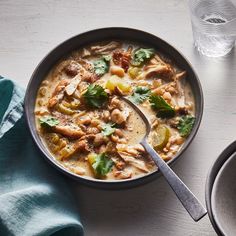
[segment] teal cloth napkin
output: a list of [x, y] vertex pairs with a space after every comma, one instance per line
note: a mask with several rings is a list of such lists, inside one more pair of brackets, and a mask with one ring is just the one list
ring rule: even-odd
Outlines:
[[10, 80], [0, 77], [0, 235], [4, 236], [13, 235], [19, 236], [46, 235], [54, 235], [58, 236], [63, 235], [83, 235], [83, 229], [73, 197], [65, 181], [64, 177], [51, 167], [43, 158], [33, 143], [28, 130], [26, 124], [23, 114], [23, 108], [24, 90], [19, 87]]

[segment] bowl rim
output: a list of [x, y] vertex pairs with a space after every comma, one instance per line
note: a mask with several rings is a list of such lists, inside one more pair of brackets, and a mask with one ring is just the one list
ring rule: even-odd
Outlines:
[[[174, 51], [178, 56], [182, 58], [185, 63], [191, 70], [194, 76], [194, 79], [197, 86], [198, 87], [199, 97], [194, 99], [198, 99], [199, 105], [198, 118], [195, 123], [191, 133], [188, 137], [183, 146], [177, 154], [169, 161], [168, 160], [168, 165], [172, 165], [187, 149], [197, 133], [201, 122], [203, 113], [204, 101], [203, 93], [201, 84], [198, 76], [192, 65], [181, 52], [165, 40], [162, 39], [155, 35], [138, 29], [123, 27], [106, 27], [87, 31], [73, 36], [67, 39], [60, 43], [48, 52], [42, 59], [38, 64], [34, 70], [28, 83], [25, 95], [24, 108], [27, 124], [34, 142], [41, 152], [47, 161], [63, 173], [87, 185], [95, 187], [104, 188], [112, 188], [120, 185], [120, 188], [130, 187], [131, 186], [126, 186], [129, 182], [129, 185], [139, 185], [139, 182], [144, 183], [154, 179], [161, 174], [159, 170], [134, 178], [122, 180], [106, 180], [94, 179], [77, 175], [63, 167], [58, 161], [56, 161], [43, 145], [40, 145], [36, 137], [38, 132], [34, 132], [31, 126], [35, 126], [35, 124], [31, 124], [30, 119], [31, 115], [29, 111], [29, 92], [33, 83], [34, 83], [34, 79], [38, 72], [40, 67], [47, 58], [61, 48], [64, 45], [69, 42], [90, 34], [99, 32], [103, 31], [104, 33], [107, 31], [119, 32], [120, 31], [133, 32], [137, 34], [142, 34], [154, 39], [163, 44]], [[168, 48], [166, 53], [168, 54]], [[58, 57], [58, 62], [60, 59]]]
[[205, 188], [205, 200], [208, 213], [208, 216], [213, 226], [213, 227], [218, 235], [225, 235], [223, 231], [223, 229], [220, 224], [214, 216], [212, 205], [212, 192], [215, 181], [218, 174], [223, 166], [232, 156], [236, 151], [236, 141], [234, 141], [226, 147], [220, 154], [218, 158], [213, 162], [209, 170], [206, 181]]

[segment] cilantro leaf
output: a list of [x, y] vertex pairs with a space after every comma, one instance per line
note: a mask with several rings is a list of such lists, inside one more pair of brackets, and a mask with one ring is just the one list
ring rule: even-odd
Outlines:
[[111, 58], [112, 57], [106, 56], [105, 56], [100, 59], [93, 62], [94, 68], [95, 75], [96, 74], [99, 76], [101, 76], [108, 72], [109, 68], [109, 62]]
[[132, 59], [131, 64], [135, 66], [139, 66], [150, 59], [151, 59], [151, 58], [154, 54], [155, 50], [152, 48], [147, 49], [143, 48], [141, 48], [136, 50], [135, 50], [132, 56]]
[[131, 101], [137, 104], [139, 104], [145, 101], [149, 96], [151, 92], [149, 88], [145, 87], [137, 87], [136, 89], [135, 87], [133, 94], [129, 97]]
[[94, 154], [89, 156], [89, 161], [94, 171], [97, 176], [105, 176], [111, 169], [114, 163], [113, 162], [107, 155], [106, 153], [103, 153], [99, 154]]
[[49, 116], [46, 116], [39, 118], [40, 125], [46, 127], [46, 128], [50, 128], [55, 126], [59, 124], [59, 119], [58, 121], [55, 117]]
[[195, 122], [195, 117], [191, 116], [185, 116], [181, 118], [177, 126], [178, 131], [179, 129], [180, 134], [182, 137], [186, 137], [190, 134]]
[[84, 98], [87, 105], [91, 107], [97, 108], [101, 108], [108, 100], [108, 95], [105, 91], [104, 88], [99, 85], [93, 84], [92, 84], [88, 86], [87, 91], [83, 94], [83, 98]]
[[151, 102], [151, 107], [156, 110], [157, 110], [157, 116], [161, 118], [170, 118], [174, 116], [175, 116], [176, 112], [175, 112], [174, 108], [173, 108], [160, 96], [152, 94], [149, 99], [150, 104]]
[[116, 128], [114, 128], [115, 124], [116, 123], [111, 124], [113, 123], [106, 123], [108, 124], [104, 124], [102, 127], [102, 134], [106, 136], [109, 136], [115, 132]]

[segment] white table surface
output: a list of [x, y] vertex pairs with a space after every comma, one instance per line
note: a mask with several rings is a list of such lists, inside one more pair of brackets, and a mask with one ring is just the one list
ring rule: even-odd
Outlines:
[[[193, 47], [190, 20], [188, 10], [187, 1], [171, 0], [137, 0], [105, 0], [95, 1], [83, 0], [75, 1], [58, 0], [52, 1], [0, 0], [0, 74], [15, 80], [25, 88], [35, 67], [45, 54], [59, 43], [76, 34], [96, 28], [112, 26], [123, 26], [141, 29], [157, 35], [172, 44], [184, 54], [190, 61], [200, 77], [205, 97], [205, 106], [203, 119], [198, 134], [189, 148], [173, 167], [176, 172], [205, 205], [204, 195], [206, 176], [212, 163], [226, 146], [236, 138], [236, 61], [235, 57], [236, 49], [230, 56], [219, 59], [213, 59], [205, 58], [198, 54]], [[216, 235], [207, 216], [197, 223], [193, 222], [174, 195], [162, 177], [152, 182], [134, 189], [118, 191], [108, 191], [92, 189], [69, 181], [75, 189], [79, 205], [81, 218], [85, 228], [86, 235], [92, 236], [147, 235], [171, 236], [196, 235]]]

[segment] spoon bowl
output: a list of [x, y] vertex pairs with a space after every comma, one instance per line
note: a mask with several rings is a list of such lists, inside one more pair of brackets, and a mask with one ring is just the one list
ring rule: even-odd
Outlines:
[[141, 118], [143, 121], [146, 127], [146, 133], [144, 135], [143, 139], [147, 138], [151, 131], [151, 126], [148, 119], [138, 106], [135, 105], [137, 104], [135, 104], [130, 100], [126, 97], [122, 96], [121, 99], [126, 103], [130, 105], [134, 110]]

